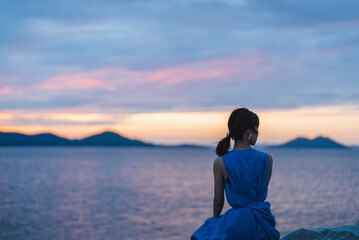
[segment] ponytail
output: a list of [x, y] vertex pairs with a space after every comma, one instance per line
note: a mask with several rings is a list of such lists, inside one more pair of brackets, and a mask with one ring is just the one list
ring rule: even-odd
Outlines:
[[259, 119], [257, 115], [251, 111], [246, 108], [240, 108], [233, 110], [228, 120], [228, 131], [227, 136], [220, 141], [217, 146], [216, 150], [216, 154], [221, 157], [229, 152], [231, 137], [234, 141], [243, 139], [244, 134], [247, 129], [251, 129], [254, 130], [256, 126], [259, 127]]
[[221, 157], [222, 156], [228, 153], [229, 152], [230, 144], [230, 139], [231, 139], [230, 135], [228, 135], [220, 141], [217, 145], [216, 150], [216, 154]]

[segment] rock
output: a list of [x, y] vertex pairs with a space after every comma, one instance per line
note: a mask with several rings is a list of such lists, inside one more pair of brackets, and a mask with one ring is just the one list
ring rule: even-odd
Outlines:
[[341, 226], [343, 227], [329, 228], [306, 229], [302, 228], [289, 233], [282, 238], [280, 239], [283, 240], [359, 240], [359, 226]]

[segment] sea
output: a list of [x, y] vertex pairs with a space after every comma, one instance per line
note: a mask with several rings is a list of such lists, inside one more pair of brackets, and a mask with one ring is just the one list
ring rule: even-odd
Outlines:
[[[216, 156], [213, 148], [144, 148], [131, 147], [127, 148], [115, 147], [0, 147], [0, 240], [7, 240], [69, 240], [100, 240], [104, 239], [137, 240], [162, 240], [189, 239], [191, 235], [207, 218], [212, 216], [213, 184], [213, 162]], [[358, 224], [359, 217], [359, 149], [296, 149], [256, 148], [269, 153], [274, 157], [273, 171], [267, 199], [271, 204], [271, 210], [276, 220], [276, 227], [282, 236], [291, 231], [300, 228], [333, 227]], [[230, 209], [226, 202], [223, 212]]]

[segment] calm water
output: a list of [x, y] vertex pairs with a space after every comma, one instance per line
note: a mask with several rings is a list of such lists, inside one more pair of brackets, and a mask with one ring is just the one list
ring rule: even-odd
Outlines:
[[[212, 200], [213, 190], [212, 165], [215, 155], [212, 150], [194, 149], [128, 148], [30, 148], [0, 148], [0, 239], [34, 239], [38, 240], [57, 239], [123, 239], [127, 240], [146, 239], [187, 239], [212, 213]], [[359, 150], [269, 150], [274, 158], [274, 167], [267, 200], [272, 204], [271, 209], [277, 220], [277, 228], [283, 235], [289, 231], [302, 227], [307, 228], [352, 225], [359, 221]]]

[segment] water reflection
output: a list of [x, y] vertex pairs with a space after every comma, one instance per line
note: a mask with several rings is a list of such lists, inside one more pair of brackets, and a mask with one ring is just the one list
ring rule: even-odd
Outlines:
[[[130, 148], [0, 148], [0, 239], [77, 239], [185, 239], [212, 214], [212, 197], [213, 193], [212, 164], [215, 156], [212, 150], [190, 149]], [[355, 223], [359, 218], [352, 213], [359, 211], [359, 204], [356, 200], [359, 196], [359, 188], [352, 188], [359, 183], [359, 161], [357, 152], [345, 151], [299, 151], [271, 150], [275, 163], [268, 198], [272, 205], [272, 211], [277, 221], [277, 227], [282, 234], [299, 227], [310, 227], [349, 225]]]

